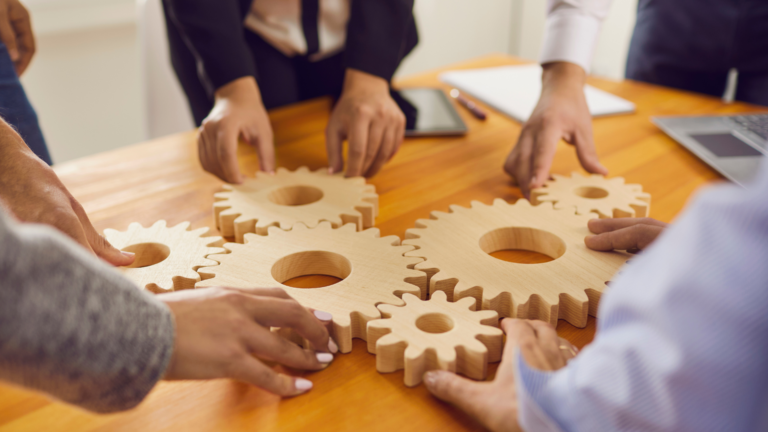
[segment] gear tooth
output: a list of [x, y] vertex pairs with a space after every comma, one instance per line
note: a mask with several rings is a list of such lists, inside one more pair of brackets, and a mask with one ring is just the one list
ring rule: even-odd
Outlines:
[[622, 177], [615, 177], [607, 179], [602, 176], [598, 175], [593, 176], [597, 176], [600, 180], [610, 182], [608, 183], [613, 183], [617, 185], [625, 185], [625, 179]]
[[446, 293], [443, 291], [437, 291], [431, 295], [430, 300], [431, 301], [441, 302], [446, 303], [448, 302]]
[[390, 318], [395, 314], [396, 314], [398, 309], [400, 309], [400, 307], [388, 304], [380, 304], [376, 306], [382, 314], [383, 319], [384, 318]]
[[[523, 198], [521, 198], [517, 200], [514, 205], [516, 206], [523, 207], [532, 207], [531, 203], [527, 200]], [[541, 205], [545, 205], [547, 204], [543, 204]]]
[[[191, 224], [189, 221], [184, 221], [170, 228], [171, 229], [182, 231], [188, 231]], [[206, 230], [208, 229], [206, 228], [202, 228]]]
[[371, 238], [379, 238], [380, 236], [380, 230], [377, 228], [370, 228], [359, 232], [359, 235]]
[[295, 172], [298, 173], [310, 173], [310, 169], [306, 166], [301, 166], [297, 168]]
[[[465, 297], [455, 301], [458, 307], [462, 309], [466, 309], [473, 310], [476, 305], [476, 299], [472, 297]], [[455, 291], [455, 295], [459, 295], [463, 292], [456, 293]]]
[[197, 229], [189, 231], [190, 235], [191, 236], [198, 237], [202, 238], [203, 235], [207, 233], [210, 229], [207, 227], [202, 227]]
[[439, 220], [450, 216], [450, 213], [448, 213], [440, 211], [433, 211], [430, 213], [431, 219], [435, 220]]
[[[258, 241], [260, 235], [253, 233], [247, 233], [243, 235], [244, 242], [243, 240], [243, 245]], [[228, 243], [223, 246], [230, 250], [234, 250], [236, 243]], [[278, 235], [281, 230], [276, 227], [270, 227], [276, 231], [269, 234], [273, 235]]]
[[341, 232], [357, 232], [357, 228], [356, 224], [352, 223], [348, 223], [343, 225], [339, 228], [337, 229]]
[[167, 222], [164, 220], [157, 220], [152, 226], [152, 228], [166, 228], [167, 226]]
[[[330, 221], [324, 220], [322, 221], [316, 222], [315, 226], [314, 228], [318, 229], [325, 230], [332, 230], [334, 229], [333, 225]], [[307, 224], [308, 228], [313, 228], [311, 225]]]
[[493, 200], [493, 204], [491, 204], [495, 207], [508, 207], [509, 205], [506, 201], [500, 198], [497, 198]]
[[[305, 231], [309, 229], [307, 225], [306, 224], [302, 222], [298, 222], [292, 226], [292, 230], [295, 231]], [[270, 227], [269, 232], [270, 235], [274, 231], [276, 230], [285, 231], [277, 227]]]
[[131, 231], [139, 230], [143, 229], [143, 227], [140, 223], [136, 222], [132, 222], [134, 223], [130, 223], [126, 232]]
[[376, 348], [377, 354], [382, 349], [386, 349], [386, 348], [400, 343], [405, 342], [400, 336], [393, 332], [385, 335], [378, 339], [376, 344]]
[[399, 237], [395, 235], [389, 235], [391, 236], [382, 237], [381, 239], [382, 243], [386, 243], [393, 247], [400, 249], [401, 243], [401, 241]]
[[470, 207], [471, 209], [475, 209], [479, 208], [488, 207], [487, 205], [480, 201], [476, 200], [472, 200], [470, 203]]
[[460, 213], [464, 211], [468, 210], [468, 208], [458, 205], [454, 204], [449, 206], [449, 209], [451, 213]]
[[291, 173], [287, 168], [283, 167], [278, 167], [275, 172], [277, 174], [289, 174]]

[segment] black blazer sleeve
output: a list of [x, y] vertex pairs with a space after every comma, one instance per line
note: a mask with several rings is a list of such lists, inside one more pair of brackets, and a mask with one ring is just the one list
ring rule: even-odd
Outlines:
[[166, 3], [167, 19], [176, 27], [188, 48], [192, 51], [198, 63], [198, 68], [201, 64], [205, 72], [203, 75], [211, 82], [205, 83], [211, 92], [236, 79], [246, 76], [255, 76], [256, 66], [251, 52], [244, 37], [245, 28], [243, 22], [253, 0], [162, 0]]
[[401, 61], [416, 45], [418, 38], [413, 13], [414, 0], [351, 0], [350, 18], [347, 29], [346, 54], [346, 67], [356, 69], [390, 81]]

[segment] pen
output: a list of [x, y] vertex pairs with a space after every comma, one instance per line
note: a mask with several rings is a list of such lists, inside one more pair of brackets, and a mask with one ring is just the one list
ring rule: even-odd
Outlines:
[[458, 90], [454, 88], [450, 92], [450, 96], [457, 100], [458, 102], [468, 110], [477, 118], [481, 120], [485, 120], [487, 116], [485, 112], [478, 107], [474, 102], [469, 100], [462, 95]]

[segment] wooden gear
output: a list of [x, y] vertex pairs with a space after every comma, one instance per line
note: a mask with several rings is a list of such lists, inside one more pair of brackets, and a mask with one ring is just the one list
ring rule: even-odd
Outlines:
[[[451, 213], [433, 212], [430, 220], [418, 220], [415, 228], [407, 230], [405, 244], [419, 247], [405, 256], [422, 257], [427, 260], [414, 267], [429, 274], [429, 292], [445, 291], [451, 301], [469, 297], [476, 298], [478, 309], [495, 309], [501, 316], [544, 320], [555, 325], [559, 317], [578, 327], [586, 327], [588, 314], [595, 315], [600, 296], [606, 283], [631, 255], [623, 252], [599, 252], [588, 249], [583, 242], [588, 234], [587, 221], [597, 215], [577, 215], [568, 210], [555, 210], [550, 202], [534, 207], [522, 198], [513, 206], [498, 198], [491, 206], [472, 201], [472, 207], [450, 206]], [[488, 254], [507, 249], [533, 250], [553, 258], [550, 262], [535, 264], [521, 264], [501, 261]]]
[[481, 380], [487, 377], [487, 363], [501, 360], [503, 333], [498, 327], [498, 314], [494, 311], [474, 311], [475, 301], [471, 298], [464, 298], [454, 303], [448, 302], [445, 292], [436, 291], [427, 302], [409, 294], [402, 295], [406, 306], [378, 305], [383, 317], [388, 319], [373, 320], [368, 323], [368, 351], [376, 355], [377, 371], [384, 373], [404, 369], [404, 383], [410, 387], [420, 384], [425, 371], [440, 369], [462, 374], [474, 379]]
[[625, 184], [625, 180], [621, 176], [608, 179], [596, 174], [585, 177], [573, 171], [570, 178], [553, 173], [554, 180], [547, 181], [543, 187], [532, 190], [531, 195], [531, 203], [535, 205], [545, 202], [553, 202], [556, 209], [575, 208], [577, 214], [587, 214], [591, 212], [596, 212], [600, 218], [623, 217], [645, 217], [649, 216], [651, 195], [642, 191], [642, 186], [638, 184]]
[[378, 213], [378, 196], [373, 185], [368, 185], [362, 177], [344, 178], [343, 174], [331, 175], [324, 169], [312, 172], [306, 167], [300, 167], [294, 173], [282, 167], [273, 175], [258, 171], [255, 178], [245, 180], [241, 185], [224, 185], [225, 192], [215, 193], [214, 211], [217, 227], [225, 238], [234, 236], [236, 242], [242, 243], [244, 234], [249, 233], [267, 234], [268, 226], [278, 226], [286, 231], [296, 224], [300, 222], [309, 227], [316, 227], [320, 221], [329, 221], [335, 228], [348, 223], [353, 223], [358, 231], [373, 226], [374, 220]]
[[141, 287], [155, 293], [194, 288], [195, 283], [201, 280], [200, 275], [195, 271], [200, 267], [217, 264], [207, 259], [206, 255], [225, 252], [220, 246], [223, 242], [221, 237], [201, 237], [210, 229], [204, 228], [188, 231], [189, 222], [183, 222], [171, 228], [166, 227], [166, 221], [161, 220], [146, 229], [140, 223], [131, 223], [126, 231], [122, 232], [112, 229], [106, 229], [104, 233], [106, 240], [118, 249], [136, 253], [136, 259], [132, 265], [119, 268], [122, 273]]
[[[309, 229], [302, 223], [297, 223], [291, 231], [284, 231], [275, 227], [270, 228], [267, 236], [245, 234], [245, 244], [228, 243], [223, 246], [232, 253], [210, 256], [221, 265], [199, 270], [204, 279], [196, 287], [223, 286], [248, 288], [281, 286], [302, 305], [331, 313], [333, 317], [333, 335], [342, 353], [351, 351], [353, 337], [366, 339], [366, 325], [370, 320], [381, 318], [376, 305], [383, 303], [402, 305], [401, 295], [405, 293], [425, 296], [427, 279], [425, 273], [412, 269], [422, 258], [404, 257], [404, 253], [413, 250], [413, 246], [402, 246], [397, 236], [379, 237], [379, 229], [373, 228], [358, 233], [353, 223], [334, 230], [329, 222], [320, 222], [316, 228]], [[309, 289], [292, 288], [281, 283], [296, 277], [315, 274], [330, 275], [343, 280], [327, 287]]]

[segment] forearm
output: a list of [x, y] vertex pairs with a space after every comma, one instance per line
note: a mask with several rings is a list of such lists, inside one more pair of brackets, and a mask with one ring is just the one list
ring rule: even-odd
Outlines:
[[213, 91], [239, 78], [255, 75], [256, 66], [250, 48], [245, 40], [243, 20], [251, 3], [237, 0], [162, 0], [166, 3], [167, 23], [176, 27], [187, 45], [202, 65]]
[[113, 270], [50, 228], [34, 225], [15, 225], [0, 213], [0, 272], [4, 277], [0, 285], [0, 379], [48, 393], [57, 398], [93, 411], [106, 412], [128, 409], [139, 403], [163, 375], [172, 354], [174, 336], [173, 319], [166, 307], [140, 290]]
[[543, 64], [554, 62], [568, 62], [579, 66], [589, 72], [594, 50], [602, 23], [609, 11], [612, 0], [549, 0], [544, 40], [540, 61]]

